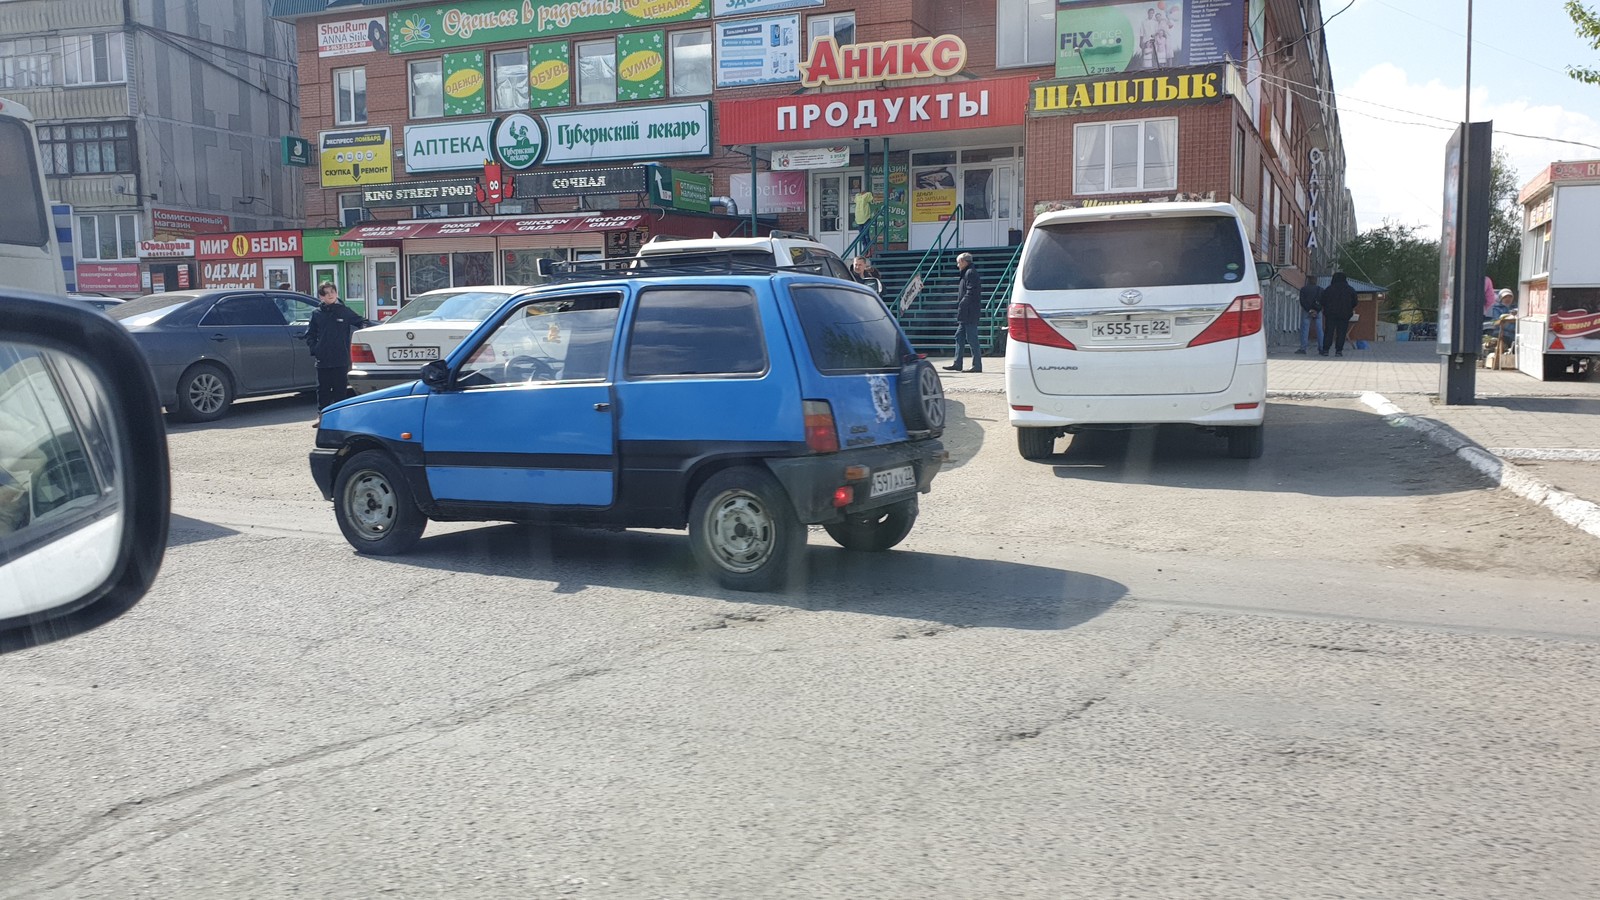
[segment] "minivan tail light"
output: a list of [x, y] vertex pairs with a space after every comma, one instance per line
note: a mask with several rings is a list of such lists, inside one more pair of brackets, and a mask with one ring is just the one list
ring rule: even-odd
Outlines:
[[1238, 297], [1199, 335], [1189, 342], [1187, 346], [1192, 347], [1218, 342], [1237, 339], [1256, 334], [1263, 330], [1263, 302], [1260, 295], [1245, 295]]
[[1075, 350], [1076, 346], [1044, 320], [1031, 305], [1023, 303], [1011, 303], [1008, 309], [1008, 340], [1028, 344], [1033, 344]]
[[350, 360], [353, 364], [368, 363], [376, 363], [376, 359], [369, 345], [361, 343], [352, 343], [350, 347]]
[[827, 401], [807, 400], [803, 403], [804, 426], [806, 445], [813, 453], [826, 453], [839, 451], [838, 433], [830, 405]]

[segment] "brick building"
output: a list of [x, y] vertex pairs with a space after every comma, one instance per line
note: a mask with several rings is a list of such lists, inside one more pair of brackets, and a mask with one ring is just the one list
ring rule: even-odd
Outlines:
[[[869, 189], [876, 199], [872, 251], [883, 256], [940, 245], [1004, 249], [1017, 243], [1038, 209], [1194, 196], [1234, 202], [1252, 227], [1258, 256], [1286, 266], [1282, 302], [1354, 227], [1342, 182], [1343, 158], [1317, 0], [1191, 0], [1187, 3], [1101, 0], [682, 0], [579, 6], [511, 0], [455, 0], [423, 6], [399, 2], [276, 0], [276, 15], [296, 24], [305, 133], [334, 163], [306, 170], [307, 223], [350, 228], [367, 258], [358, 288], [374, 299], [478, 280], [516, 281], [533, 256], [624, 253], [644, 238], [778, 227], [808, 232], [840, 251], [859, 248], [854, 197]], [[476, 202], [489, 156], [517, 179], [513, 195], [495, 206]], [[339, 159], [341, 147], [367, 167], [359, 178]]]

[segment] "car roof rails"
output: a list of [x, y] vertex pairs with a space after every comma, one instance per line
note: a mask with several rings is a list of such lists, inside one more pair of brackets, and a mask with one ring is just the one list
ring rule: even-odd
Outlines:
[[539, 274], [552, 282], [567, 282], [615, 279], [620, 277], [651, 278], [717, 275], [769, 275], [787, 273], [827, 274], [821, 265], [779, 266], [775, 264], [745, 261], [723, 251], [709, 251], [704, 253], [684, 254], [694, 260], [676, 259], [670, 255], [658, 257], [626, 257], [568, 262], [539, 259]]
[[792, 231], [774, 229], [766, 236], [770, 237], [788, 239], [798, 239], [816, 242], [816, 240], [811, 234]]

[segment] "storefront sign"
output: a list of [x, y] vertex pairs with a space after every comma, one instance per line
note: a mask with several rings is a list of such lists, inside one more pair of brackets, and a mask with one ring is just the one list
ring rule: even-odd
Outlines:
[[364, 188], [362, 194], [362, 206], [369, 208], [440, 204], [471, 201], [475, 197], [476, 178], [458, 178], [441, 180], [397, 182], [391, 185]]
[[390, 183], [393, 179], [393, 153], [390, 130], [387, 126], [352, 130], [321, 132], [320, 140], [321, 186], [326, 187], [353, 187], [371, 184]]
[[1550, 181], [1564, 181], [1600, 178], [1600, 161], [1580, 161], [1578, 162], [1557, 162], [1552, 164], [1550, 171]]
[[605, 31], [611, 31], [709, 18], [711, 0], [594, 0], [590, 2], [541, 3], [525, 0], [458, 0], [450, 3], [397, 11], [389, 14], [390, 51], [396, 54]]
[[824, 6], [826, 0], [715, 0], [714, 5], [715, 15], [719, 17], [741, 15], [750, 13]]
[[1139, 2], [1089, 8], [1065, 7], [1057, 11], [1057, 77], [1073, 77], [1205, 65], [1244, 58], [1245, 0], [1190, 0], [1181, 4], [1157, 0]]
[[570, 106], [570, 46], [567, 41], [534, 44], [529, 47], [529, 71], [530, 107], [536, 109]]
[[388, 49], [387, 27], [383, 18], [363, 18], [336, 22], [317, 23], [317, 45], [319, 58], [359, 54]]
[[665, 33], [661, 31], [620, 33], [616, 38], [617, 80], [617, 97], [619, 101], [660, 99], [665, 96], [665, 66], [664, 51]]
[[224, 289], [257, 288], [264, 286], [262, 279], [262, 264], [258, 259], [240, 262], [207, 262], [202, 264], [201, 280], [203, 286], [209, 289]]
[[407, 173], [480, 169], [484, 162], [492, 158], [491, 143], [495, 120], [484, 119], [470, 121], [406, 126], [404, 130], [405, 167]]
[[[759, 207], [754, 210], [757, 214], [770, 214], [807, 211], [807, 177], [804, 172], [759, 172], [756, 185], [759, 192]], [[741, 213], [751, 213], [751, 177], [749, 173], [737, 173], [730, 176], [730, 194]]]
[[663, 207], [701, 212], [710, 212], [711, 176], [680, 172], [661, 166], [649, 166], [647, 179], [651, 204]]
[[191, 235], [196, 233], [225, 231], [230, 223], [227, 216], [215, 213], [195, 212], [156, 207], [152, 209], [152, 228], [157, 234], [178, 235]]
[[829, 84], [838, 85], [936, 76], [947, 77], [960, 73], [967, 61], [967, 47], [960, 37], [948, 34], [931, 38], [925, 37], [848, 45], [840, 47], [831, 36], [819, 39], [812, 44], [807, 61], [801, 67], [801, 83], [809, 88]]
[[791, 143], [798, 140], [833, 140], [1021, 125], [1024, 121], [1030, 81], [1027, 77], [1006, 78], [897, 88], [722, 102], [718, 142], [724, 145]]
[[515, 113], [500, 119], [493, 132], [493, 142], [495, 154], [507, 167], [519, 171], [530, 168], [539, 160], [545, 145], [544, 136], [539, 123], [534, 117], [523, 113]]
[[485, 101], [486, 87], [484, 59], [484, 51], [478, 50], [444, 54], [442, 64], [443, 78], [443, 108], [445, 116], [480, 115], [486, 111]]
[[151, 240], [140, 241], [138, 245], [138, 256], [142, 259], [171, 258], [192, 258], [195, 254], [195, 242], [189, 238], [163, 241]]
[[715, 33], [716, 57], [716, 82], [718, 87], [727, 87], [792, 82], [799, 79], [798, 63], [801, 55], [799, 15], [716, 24]]
[[343, 229], [337, 228], [307, 229], [302, 234], [303, 260], [309, 263], [326, 263], [363, 258], [362, 243], [354, 241], [342, 241], [338, 239]]
[[77, 286], [80, 291], [99, 291], [115, 293], [133, 294], [141, 292], [140, 269], [138, 263], [95, 263], [79, 262], [77, 266]]
[[197, 250], [196, 257], [203, 260], [212, 259], [224, 259], [297, 257], [301, 256], [301, 233], [297, 231], [263, 231], [198, 237], [196, 241]]
[[800, 170], [838, 168], [849, 165], [850, 147], [824, 147], [772, 151], [771, 166], [773, 170]]
[[545, 115], [549, 145], [545, 154], [545, 162], [551, 164], [646, 158], [653, 159], [710, 154], [710, 103], [700, 102]]
[[1096, 79], [1074, 79], [1034, 83], [1031, 90], [1029, 112], [1034, 115], [1074, 114], [1109, 107], [1135, 105], [1178, 105], [1211, 101], [1226, 96], [1226, 82], [1222, 65], [1197, 71], [1167, 72], [1140, 77], [1104, 77]]
[[281, 162], [283, 166], [302, 167], [309, 167], [312, 161], [310, 143], [307, 139], [296, 136], [281, 136]]
[[581, 196], [587, 194], [643, 193], [646, 187], [645, 166], [536, 172], [518, 175], [513, 198], [520, 199]]

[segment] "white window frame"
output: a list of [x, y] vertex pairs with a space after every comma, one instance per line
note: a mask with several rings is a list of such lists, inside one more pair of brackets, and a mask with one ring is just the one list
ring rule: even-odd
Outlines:
[[[1073, 170], [1073, 195], [1143, 193], [1177, 190], [1178, 157], [1181, 151], [1179, 144], [1178, 119], [1174, 117], [1156, 117], [1148, 119], [1128, 120], [1114, 120], [1076, 125], [1074, 131]], [[1171, 162], [1171, 184], [1155, 186], [1145, 185], [1146, 166], [1145, 151], [1147, 146], [1146, 129], [1151, 123], [1170, 123], [1174, 131], [1174, 144]], [[1113, 128], [1138, 125], [1137, 141], [1138, 151], [1136, 186], [1112, 187], [1112, 174], [1114, 158]], [[1082, 145], [1083, 137], [1090, 129], [1104, 129], [1102, 162], [1102, 188], [1086, 190], [1080, 187], [1078, 150]]]
[[[80, 260], [98, 262], [111, 262], [137, 260], [138, 232], [138, 216], [131, 213], [78, 214], [75, 235], [77, 246], [77, 256]], [[99, 243], [100, 233], [108, 224], [116, 233], [118, 256], [101, 256]], [[94, 224], [93, 229], [88, 226], [89, 222]]]
[[[811, 47], [822, 37], [832, 37], [840, 44], [856, 44], [856, 12], [850, 11], [838, 13], [813, 15], [807, 19], [806, 55], [808, 59]], [[838, 42], [836, 36], [839, 30], [839, 23], [848, 19], [851, 36], [848, 41]]]
[[[72, 35], [61, 37], [60, 50], [62, 62], [62, 83], [68, 85], [98, 85], [124, 83], [126, 79], [126, 66], [125, 39], [122, 31], [97, 34]], [[103, 77], [97, 64], [102, 54], [105, 62]]]
[[996, 68], [1011, 68], [1054, 64], [1056, 57], [1056, 0], [996, 0]]
[[[711, 94], [715, 80], [715, 70], [713, 58], [713, 42], [711, 29], [696, 29], [673, 32], [668, 35], [669, 62], [668, 84], [670, 96], [678, 97], [705, 96]], [[705, 91], [681, 91], [677, 89], [677, 78], [679, 39], [691, 36], [704, 37]]]
[[362, 203], [362, 194], [359, 190], [354, 192], [342, 192], [337, 195], [338, 220], [341, 227], [345, 227], [345, 211], [354, 209], [363, 211], [362, 220], [370, 219], [370, 215]]
[[[365, 67], [353, 67], [332, 71], [335, 125], [342, 126], [367, 124], [367, 89]], [[349, 116], [345, 115], [343, 100], [347, 92], [349, 97]]]
[[[516, 49], [495, 51], [490, 54], [491, 92], [493, 100], [492, 110], [496, 112], [526, 110], [531, 106], [531, 92], [529, 82], [529, 50], [524, 46]], [[522, 98], [522, 104], [502, 104], [500, 98], [500, 66], [503, 58], [508, 58], [520, 63], [522, 74], [520, 79]]]
[[[419, 119], [442, 118], [444, 114], [443, 71], [443, 58], [430, 59], [408, 61], [407, 68], [408, 111], [411, 119]], [[424, 114], [418, 112], [416, 76], [419, 68], [431, 67], [437, 76], [437, 112]]]
[[[617, 103], [618, 81], [616, 67], [616, 42], [614, 37], [606, 39], [578, 42], [574, 45], [572, 71], [577, 75], [575, 97], [577, 104], [591, 106]], [[604, 98], [584, 99], [587, 79], [583, 76], [582, 69], [585, 47], [610, 46], [611, 71], [609, 96]]]

